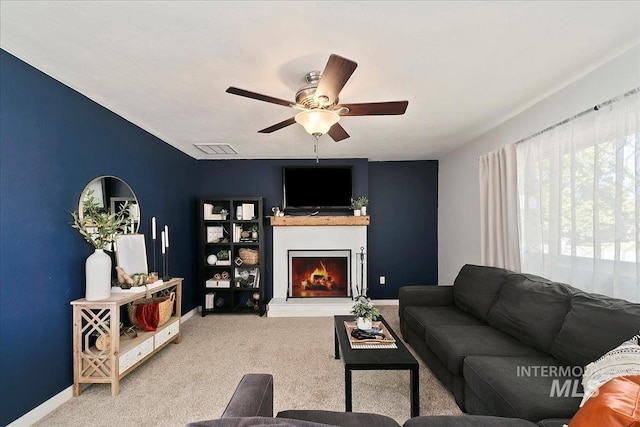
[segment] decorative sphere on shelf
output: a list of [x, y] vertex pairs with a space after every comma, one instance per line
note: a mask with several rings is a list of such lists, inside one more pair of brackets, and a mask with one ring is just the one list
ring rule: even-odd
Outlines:
[[216, 264], [218, 259], [217, 256], [212, 254], [207, 257], [207, 263], [210, 265], [214, 265]]

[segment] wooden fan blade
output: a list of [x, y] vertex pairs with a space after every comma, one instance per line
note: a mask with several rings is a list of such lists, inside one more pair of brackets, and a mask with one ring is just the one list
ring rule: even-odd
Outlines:
[[314, 97], [316, 101], [323, 105], [330, 105], [335, 102], [338, 97], [339, 93], [357, 67], [357, 63], [332, 53], [329, 58], [317, 87]]
[[336, 142], [343, 140], [350, 137], [350, 136], [345, 130], [339, 123], [337, 123], [332, 126], [328, 132], [328, 135]]
[[234, 87], [229, 87], [225, 92], [229, 93], [258, 100], [280, 105], [288, 107], [292, 107], [295, 103], [288, 101], [265, 95], [257, 93]]
[[271, 133], [278, 130], [296, 123], [294, 117], [293, 117], [279, 123], [258, 131], [258, 133]]
[[[342, 116], [358, 116], [381, 115], [401, 115], [405, 113], [408, 105], [408, 101], [397, 101], [393, 102], [366, 103], [352, 104], [338, 104], [333, 110], [337, 112]], [[337, 110], [345, 106], [349, 111], [345, 113], [342, 113]]]

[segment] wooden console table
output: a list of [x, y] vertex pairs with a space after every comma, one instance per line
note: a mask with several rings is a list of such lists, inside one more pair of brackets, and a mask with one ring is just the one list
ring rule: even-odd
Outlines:
[[[180, 329], [182, 278], [174, 278], [151, 289], [152, 297], [168, 296], [171, 292], [175, 292], [175, 302], [174, 311], [169, 321], [153, 332], [136, 329], [137, 337], [120, 336], [120, 315], [121, 307], [129, 303], [145, 297], [146, 287], [141, 287], [139, 292], [133, 291], [118, 293], [112, 292], [110, 298], [98, 301], [88, 301], [83, 298], [71, 302], [73, 309], [73, 324], [74, 396], [79, 396], [82, 392], [81, 384], [102, 383], [110, 383], [112, 396], [119, 395], [119, 381], [170, 342], [180, 343]], [[103, 350], [98, 350], [95, 344], [95, 336], [103, 334], [105, 330], [109, 331], [107, 343]]]

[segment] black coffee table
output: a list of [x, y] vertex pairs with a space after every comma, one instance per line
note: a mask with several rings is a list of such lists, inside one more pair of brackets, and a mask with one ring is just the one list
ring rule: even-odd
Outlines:
[[382, 322], [395, 340], [397, 349], [352, 349], [349, 340], [344, 323], [354, 321], [353, 315], [334, 316], [335, 359], [340, 359], [341, 351], [345, 369], [345, 412], [352, 412], [352, 370], [410, 370], [411, 417], [419, 416], [419, 366], [416, 360], [393, 330], [389, 326], [387, 322], [381, 316], [377, 319]]

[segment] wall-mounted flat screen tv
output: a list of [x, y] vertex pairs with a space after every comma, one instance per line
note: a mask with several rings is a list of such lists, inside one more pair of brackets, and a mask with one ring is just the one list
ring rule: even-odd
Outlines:
[[283, 207], [287, 210], [345, 210], [350, 208], [353, 188], [352, 166], [284, 166], [283, 170]]

